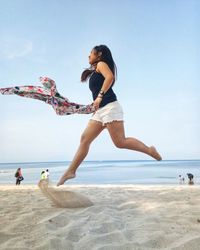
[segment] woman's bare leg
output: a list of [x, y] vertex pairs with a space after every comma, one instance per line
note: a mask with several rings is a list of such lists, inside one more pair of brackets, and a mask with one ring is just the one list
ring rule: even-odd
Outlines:
[[90, 144], [102, 131], [105, 127], [103, 127], [101, 123], [93, 120], [90, 120], [87, 127], [86, 128], [81, 137], [81, 139], [79, 147], [69, 167], [63, 175], [57, 184], [57, 186], [64, 184], [65, 181], [69, 179], [74, 178], [76, 175], [76, 171], [79, 166], [81, 163], [85, 158], [88, 153]]
[[158, 152], [157, 152], [156, 148], [152, 146], [150, 147], [147, 146], [142, 142], [134, 138], [130, 137], [125, 138], [124, 125], [123, 121], [114, 121], [110, 123], [105, 124], [107, 125], [106, 126], [112, 139], [112, 140], [117, 147], [119, 148], [123, 148], [127, 149], [134, 150], [147, 154], [157, 160], [162, 160], [162, 158]]

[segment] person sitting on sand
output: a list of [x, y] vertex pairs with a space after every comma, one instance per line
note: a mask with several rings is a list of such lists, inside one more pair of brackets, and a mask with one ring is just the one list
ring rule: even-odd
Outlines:
[[117, 97], [112, 88], [116, 79], [116, 66], [109, 48], [105, 45], [100, 45], [93, 48], [89, 56], [89, 63], [91, 67], [83, 71], [81, 78], [82, 82], [89, 80], [89, 87], [92, 93], [94, 102], [93, 103], [95, 110], [86, 128], [81, 137], [80, 144], [72, 162], [57, 184], [57, 186], [64, 184], [67, 179], [75, 178], [77, 169], [88, 153], [90, 145], [95, 138], [105, 129], [107, 129], [113, 142], [116, 147], [126, 149], [138, 151], [148, 155], [159, 161], [162, 159], [154, 146], [147, 146], [142, 142], [132, 137], [125, 137], [123, 114], [123, 111], [121, 106], [117, 99]]

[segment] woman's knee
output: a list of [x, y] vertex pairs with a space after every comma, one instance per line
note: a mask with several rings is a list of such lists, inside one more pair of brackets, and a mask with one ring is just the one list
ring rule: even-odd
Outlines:
[[118, 140], [120, 141], [114, 141], [115, 146], [118, 148], [124, 148], [125, 147], [125, 143], [124, 142], [126, 141], [122, 140]]

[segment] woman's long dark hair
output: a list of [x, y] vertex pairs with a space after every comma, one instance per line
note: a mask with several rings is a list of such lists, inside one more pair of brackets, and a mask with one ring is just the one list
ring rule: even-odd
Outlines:
[[87, 81], [87, 80], [96, 69], [96, 67], [97, 63], [101, 61], [106, 63], [112, 72], [116, 80], [117, 74], [117, 68], [113, 59], [112, 56], [110, 49], [105, 45], [98, 45], [100, 46], [96, 46], [92, 49], [98, 54], [99, 53], [101, 53], [98, 60], [89, 68], [83, 71], [81, 76], [81, 80], [82, 82]]

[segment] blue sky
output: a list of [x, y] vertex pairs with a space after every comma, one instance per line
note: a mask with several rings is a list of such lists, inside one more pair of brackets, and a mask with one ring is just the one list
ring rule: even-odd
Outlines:
[[[88, 56], [91, 50], [95, 45], [106, 44], [111, 50], [118, 69], [118, 79], [114, 87], [116, 93], [125, 113], [125, 125], [126, 135], [142, 140], [146, 145], [155, 145], [161, 153], [164, 159], [200, 159], [200, 118], [199, 114], [200, 100], [199, 69], [200, 19], [199, 15], [200, 7], [200, 1], [188, 0], [159, 1], [154, 0], [120, 1], [109, 0], [94, 1], [34, 0], [15, 0], [5, 1], [1, 0], [0, 17], [0, 87], [19, 85], [38, 85], [38, 76], [48, 76], [56, 81], [59, 92], [73, 101], [85, 104], [91, 103], [92, 98], [87, 84], [80, 83], [80, 75], [84, 68], [88, 67]], [[71, 160], [78, 146], [81, 133], [87, 125], [90, 115], [57, 116], [49, 106], [40, 102], [15, 96], [0, 96], [0, 162], [37, 161], [48, 161]], [[93, 143], [86, 160], [110, 160], [114, 159], [135, 160], [149, 160], [149, 156], [136, 152], [114, 148], [108, 133], [104, 131]]]

